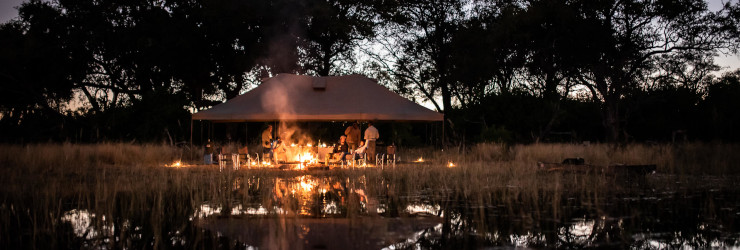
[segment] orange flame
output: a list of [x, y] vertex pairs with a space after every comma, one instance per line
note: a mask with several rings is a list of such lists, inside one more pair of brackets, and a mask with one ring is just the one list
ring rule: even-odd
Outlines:
[[178, 168], [184, 167], [184, 165], [180, 162], [182, 161], [175, 161], [175, 162], [169, 165], [165, 165], [165, 167], [169, 167]]

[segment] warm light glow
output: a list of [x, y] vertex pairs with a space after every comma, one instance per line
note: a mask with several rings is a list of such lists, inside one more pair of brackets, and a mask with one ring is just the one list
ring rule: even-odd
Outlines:
[[263, 160], [262, 165], [269, 166], [271, 165], [271, 163], [266, 161], [264, 161]]
[[310, 193], [317, 184], [315, 182], [308, 181], [304, 179], [299, 183], [301, 191], [301, 192], [306, 193]]
[[257, 162], [256, 161], [252, 161], [251, 164], [251, 165], [256, 166], [257, 164]]
[[312, 144], [308, 143], [310, 144], [305, 145], [308, 147], [312, 147]]
[[310, 152], [304, 152], [304, 153], [296, 155], [295, 159], [296, 161], [301, 163], [299, 167], [299, 169], [301, 169], [306, 165], [310, 164], [314, 164], [317, 162], [317, 158]]
[[169, 165], [165, 165], [165, 167], [170, 167], [177, 168], [184, 167], [184, 165], [180, 162], [182, 161], [177, 161]]
[[447, 166], [451, 168], [456, 166], [453, 162], [449, 162], [448, 164], [449, 165]]
[[296, 145], [297, 144], [293, 143], [292, 142], [291, 147], [296, 147]]
[[328, 146], [324, 143], [323, 144], [322, 142], [321, 147], [325, 147], [324, 148]]
[[423, 157], [419, 157], [415, 162], [424, 162], [424, 161]]

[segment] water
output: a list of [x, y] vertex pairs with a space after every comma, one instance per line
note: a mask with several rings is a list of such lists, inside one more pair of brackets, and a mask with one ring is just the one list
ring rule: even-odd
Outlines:
[[0, 216], [3, 220], [0, 241], [5, 249], [30, 248], [170, 248], [363, 249], [451, 248], [456, 249], [499, 247], [570, 248], [593, 247], [628, 248], [717, 248], [740, 247], [740, 194], [736, 177], [651, 175], [645, 176], [598, 176], [554, 173], [532, 177], [535, 183], [516, 180], [497, 183], [494, 177], [490, 182], [456, 181], [458, 186], [436, 183], [436, 179], [418, 180], [411, 177], [373, 170], [362, 171], [273, 173], [262, 171], [243, 171], [220, 174], [211, 170], [169, 170], [159, 173], [166, 181], [132, 186], [96, 178], [75, 181], [71, 192], [66, 192], [53, 184], [19, 182], [3, 189]]

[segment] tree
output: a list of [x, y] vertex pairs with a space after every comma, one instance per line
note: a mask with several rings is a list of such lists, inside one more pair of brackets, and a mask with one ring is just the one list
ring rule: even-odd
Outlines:
[[[23, 5], [19, 10], [27, 16], [47, 16], [42, 22], [35, 22], [32, 26], [47, 27], [58, 34], [55, 38], [60, 42], [73, 45], [64, 48], [86, 62], [81, 65], [77, 64], [85, 73], [84, 79], [74, 82], [75, 88], [86, 96], [93, 111], [100, 111], [114, 106], [130, 104], [133, 100], [155, 95], [145, 94], [149, 92], [171, 93], [184, 92], [196, 107], [209, 106], [213, 103], [203, 99], [221, 93], [226, 98], [233, 98], [245, 88], [245, 73], [258, 66], [259, 59], [264, 57], [267, 46], [266, 37], [270, 36], [266, 30], [280, 23], [270, 11], [274, 7], [263, 1], [160, 1], [148, 0], [126, 1], [62, 1], [56, 2], [33, 2]], [[41, 12], [35, 6], [41, 6], [54, 12]]]
[[[385, 40], [380, 42], [389, 54], [383, 55], [375, 55], [376, 61], [384, 65], [392, 77], [399, 92], [409, 95], [420, 93], [421, 97], [432, 103], [438, 110], [447, 112], [452, 109], [452, 86], [454, 82], [450, 77], [450, 59], [452, 51], [450, 45], [452, 36], [465, 16], [463, 9], [464, 1], [456, 0], [438, 0], [434, 1], [407, 1], [392, 8], [392, 14], [385, 16], [389, 22], [386, 28]], [[438, 93], [443, 101], [441, 106], [436, 99]]]
[[76, 46], [68, 41], [57, 39], [65, 34], [54, 28], [63, 24], [64, 20], [59, 20], [57, 10], [37, 1], [26, 3], [25, 8], [34, 10], [21, 12], [21, 21], [15, 21], [4, 24], [0, 27], [0, 105], [3, 110], [3, 119], [10, 119], [21, 120], [23, 116], [29, 112], [42, 112], [52, 116], [61, 116], [61, 106], [72, 97], [72, 91], [76, 82], [84, 78], [84, 63], [70, 48]]
[[478, 104], [488, 95], [504, 93], [510, 93], [516, 86], [517, 79], [520, 74], [525, 62], [525, 52], [521, 36], [524, 32], [520, 32], [519, 17], [524, 10], [516, 4], [503, 2], [495, 6], [484, 6], [479, 15], [472, 18], [462, 23], [452, 38], [451, 44], [452, 48], [451, 63], [452, 68], [450, 72], [452, 78], [456, 80], [455, 89], [456, 95], [462, 107]]
[[732, 72], [728, 72], [716, 79], [710, 79], [706, 91], [706, 96], [700, 105], [704, 115], [703, 119], [709, 125], [703, 129], [710, 139], [725, 141], [732, 141], [737, 142], [740, 138], [740, 134], [737, 129], [740, 124], [740, 109], [736, 108], [740, 106], [740, 68]]
[[370, 38], [374, 35], [375, 21], [376, 17], [374, 7], [365, 1], [353, 0], [313, 0], [306, 2], [306, 29], [305, 37], [299, 38], [305, 41], [301, 47], [304, 55], [303, 62], [305, 70], [323, 76], [330, 75], [336, 68], [335, 63], [341, 60], [352, 62], [354, 60], [353, 51], [361, 40]]
[[597, 61], [586, 65], [579, 76], [581, 84], [590, 90], [594, 99], [603, 102], [603, 124], [607, 131], [608, 139], [616, 141], [624, 137], [622, 126], [624, 122], [620, 103], [627, 93], [639, 88], [646, 83], [647, 78], [656, 70], [656, 64], [661, 56], [689, 52], [696, 54], [712, 53], [718, 49], [734, 49], [737, 45], [737, 26], [731, 15], [735, 10], [729, 4], [720, 12], [708, 12], [706, 2], [699, 0], [667, 1], [640, 0], [626, 1], [574, 1], [572, 4], [580, 9], [579, 13], [588, 20], [601, 25], [606, 32], [594, 34], [588, 38], [598, 41], [593, 48], [600, 55]]

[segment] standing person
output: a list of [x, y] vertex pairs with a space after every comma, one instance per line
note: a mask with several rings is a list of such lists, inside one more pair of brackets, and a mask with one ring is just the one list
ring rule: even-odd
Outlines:
[[376, 146], [376, 141], [379, 137], [379, 133], [377, 129], [374, 127], [372, 122], [368, 122], [368, 127], [365, 131], [364, 136], [366, 143], [365, 143], [367, 147], [366, 149], [367, 157], [370, 162], [375, 162]]
[[349, 150], [354, 150], [357, 148], [358, 144], [361, 140], [360, 139], [360, 130], [358, 124], [355, 122], [345, 130], [345, 134], [348, 138], [346, 140], [349, 147]]
[[272, 138], [272, 132], [273, 128], [272, 125], [268, 125], [266, 129], [262, 132], [262, 138], [261, 138], [263, 150], [263, 155], [267, 154], [269, 155], [269, 159], [273, 159], [272, 144], [271, 146]]
[[212, 164], [213, 162], [213, 154], [214, 150], [211, 142], [209, 138], [206, 145], [205, 144], [204, 155], [204, 163], [208, 165]]

